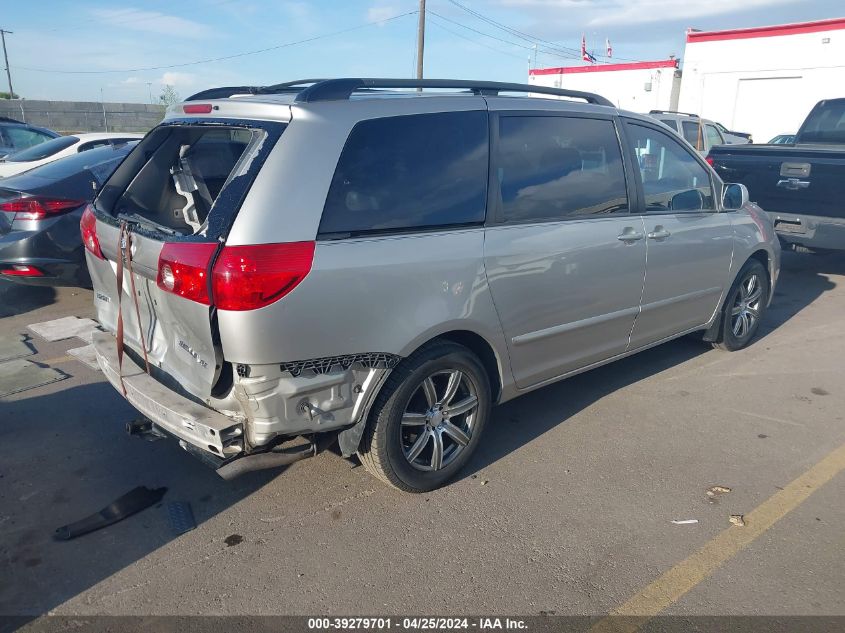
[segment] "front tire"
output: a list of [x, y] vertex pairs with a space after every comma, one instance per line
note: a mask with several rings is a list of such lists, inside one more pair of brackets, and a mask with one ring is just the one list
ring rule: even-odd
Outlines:
[[489, 379], [483, 366], [476, 356], [465, 347], [448, 340], [426, 346], [401, 362], [392, 372], [370, 412], [370, 418], [358, 451], [359, 458], [369, 472], [390, 485], [406, 492], [426, 492], [440, 487], [452, 478], [467, 463], [477, 446], [490, 414], [492, 403]]
[[751, 259], [744, 265], [727, 295], [722, 310], [722, 321], [720, 338], [712, 345], [716, 348], [728, 351], [737, 351], [747, 346], [757, 333], [768, 303], [768, 279], [765, 269], [761, 263], [755, 259]]

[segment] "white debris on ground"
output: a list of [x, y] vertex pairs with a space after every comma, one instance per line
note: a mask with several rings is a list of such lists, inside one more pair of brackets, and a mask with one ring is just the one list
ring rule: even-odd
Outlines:
[[29, 325], [27, 327], [38, 336], [48, 341], [53, 342], [74, 337], [79, 338], [90, 344], [93, 332], [99, 330], [99, 326], [96, 321], [87, 318], [83, 319], [71, 316]]

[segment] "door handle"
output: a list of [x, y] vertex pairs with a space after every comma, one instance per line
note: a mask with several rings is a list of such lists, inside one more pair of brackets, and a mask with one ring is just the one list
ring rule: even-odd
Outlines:
[[632, 242], [637, 241], [643, 239], [644, 235], [642, 233], [634, 231], [632, 227], [626, 227], [621, 234], [617, 236], [617, 239], [624, 242]]
[[661, 225], [657, 225], [653, 231], [648, 233], [647, 236], [650, 239], [664, 239], [669, 237], [672, 234]]
[[790, 190], [807, 189], [810, 185], [810, 181], [803, 181], [796, 178], [789, 178], [785, 179], [781, 179], [778, 181], [776, 186]]

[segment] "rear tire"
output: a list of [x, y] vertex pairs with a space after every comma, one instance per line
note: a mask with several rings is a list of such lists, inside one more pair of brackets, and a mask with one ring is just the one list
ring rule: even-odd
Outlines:
[[751, 259], [744, 265], [727, 295], [722, 308], [722, 320], [720, 336], [713, 344], [715, 348], [727, 351], [737, 351], [747, 346], [757, 333], [768, 303], [769, 286], [766, 271], [762, 264], [756, 259]]
[[392, 372], [373, 406], [365, 432], [358, 450], [359, 459], [369, 472], [386, 483], [403, 491], [418, 493], [439, 488], [456, 475], [471, 457], [479, 442], [488, 419], [492, 405], [489, 379], [483, 366], [476, 356], [465, 347], [449, 341], [440, 341], [423, 348], [401, 362]]

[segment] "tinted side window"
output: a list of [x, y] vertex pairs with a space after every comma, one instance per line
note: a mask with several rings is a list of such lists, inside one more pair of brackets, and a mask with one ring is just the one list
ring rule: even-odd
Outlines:
[[692, 212], [714, 209], [714, 199], [708, 172], [693, 156], [687, 148], [664, 132], [634, 124], [628, 124], [630, 141], [636, 154], [643, 186], [647, 212]]
[[502, 116], [500, 120], [499, 154], [497, 163], [504, 221], [527, 221], [628, 212], [626, 185], [620, 147], [613, 122], [608, 120], [550, 116]]
[[660, 121], [669, 127], [674, 131], [677, 133], [678, 130], [676, 121], [671, 119], [660, 119]]
[[694, 147], [697, 149], [704, 149], [703, 129], [700, 129], [699, 123], [696, 119], [691, 121], [683, 121], [682, 124], [684, 138]]
[[391, 117], [364, 121], [354, 127], [341, 154], [328, 194], [319, 229], [320, 233], [351, 233], [481, 223], [485, 215], [489, 143], [486, 111], [472, 111]]
[[845, 100], [837, 99], [826, 101], [822, 107], [818, 105], [813, 108], [799, 131], [802, 142], [825, 143], [845, 143]]

